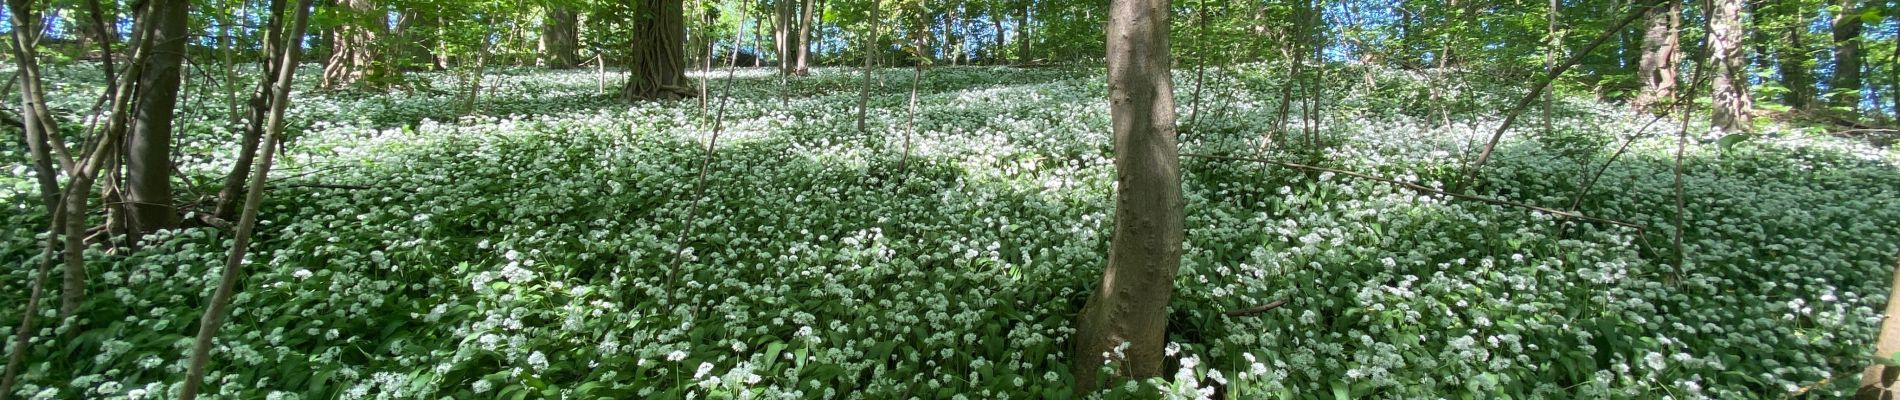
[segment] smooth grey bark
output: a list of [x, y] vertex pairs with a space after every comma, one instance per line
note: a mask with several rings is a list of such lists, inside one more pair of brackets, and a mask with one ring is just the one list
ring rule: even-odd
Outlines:
[[571, 9], [561, 6], [547, 7], [540, 44], [543, 66], [555, 69], [567, 69], [579, 65], [578, 47], [579, 25], [578, 15]]
[[1709, 47], [1714, 67], [1712, 98], [1713, 104], [1712, 127], [1718, 131], [1731, 133], [1749, 130], [1752, 101], [1748, 87], [1747, 66], [1743, 44], [1744, 30], [1741, 17], [1742, 0], [1714, 0], [1710, 21]]
[[1861, 36], [1863, 29], [1863, 22], [1861, 18], [1861, 3], [1857, 0], [1836, 0], [1839, 11], [1835, 13], [1831, 22], [1831, 34], [1834, 46], [1834, 68], [1830, 86], [1830, 94], [1829, 99], [1832, 106], [1855, 110], [1860, 106], [1864, 59], [1864, 55], [1860, 49]]
[[177, 228], [180, 223], [180, 215], [173, 204], [172, 178], [174, 167], [171, 158], [174, 119], [181, 80], [184, 53], [191, 34], [187, 26], [190, 2], [186, 0], [150, 0], [149, 10], [141, 15], [151, 20], [144, 24], [153, 47], [145, 61], [144, 72], [137, 83], [137, 105], [127, 144], [125, 200], [130, 203], [129, 232], [134, 239], [151, 230]]
[[811, 32], [814, 22], [818, 18], [813, 13], [816, 0], [802, 0], [802, 6], [803, 10], [799, 17], [798, 39], [796, 43], [797, 56], [794, 65], [794, 73], [799, 76], [809, 76], [810, 60], [812, 47]]
[[1108, 88], [1117, 175], [1114, 234], [1110, 244], [1107, 268], [1078, 317], [1073, 364], [1077, 394], [1087, 394], [1105, 386], [1097, 378], [1097, 371], [1112, 362], [1119, 366], [1111, 375], [1113, 380], [1146, 378], [1160, 375], [1162, 367], [1168, 306], [1182, 253], [1185, 211], [1182, 194], [1169, 48], [1169, 0], [1112, 0], [1107, 31]]

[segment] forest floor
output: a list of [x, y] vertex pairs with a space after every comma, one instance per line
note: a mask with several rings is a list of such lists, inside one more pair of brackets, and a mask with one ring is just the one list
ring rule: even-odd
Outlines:
[[[625, 104], [602, 95], [593, 71], [502, 70], [469, 115], [451, 76], [423, 76], [410, 91], [387, 94], [297, 92], [285, 154], [272, 177], [256, 245], [206, 382], [226, 398], [1062, 398], [1069, 392], [1068, 345], [1073, 318], [1105, 263], [1113, 177], [1104, 80], [1098, 69], [953, 67], [925, 73], [913, 128], [907, 117], [910, 69], [881, 70], [865, 133], [855, 129], [856, 72], [825, 68], [785, 86], [766, 69], [715, 72], [706, 109], [693, 102]], [[1589, 177], [1632, 135], [1635, 140], [1579, 201], [1575, 213], [1638, 225], [1639, 229], [1422, 192], [1384, 182], [1259, 162], [1185, 156], [1188, 240], [1172, 308], [1168, 377], [1133, 389], [1181, 397], [1276, 398], [1781, 398], [1797, 391], [1841, 397], [1869, 358], [1900, 240], [1900, 152], [1772, 124], [1747, 140], [1704, 141], [1695, 123], [1683, 159], [1683, 255], [1675, 248], [1677, 120], [1658, 121], [1582, 97], [1560, 96], [1547, 132], [1536, 110], [1522, 118], [1469, 193], [1567, 211]], [[1283, 69], [1256, 65], [1210, 72], [1198, 104], [1191, 74], [1176, 74], [1184, 153], [1266, 159], [1322, 166], [1441, 188], [1452, 181], [1522, 85], [1427, 77], [1416, 72], [1339, 69], [1310, 114], [1296, 100], [1287, 132], [1274, 135]], [[90, 254], [92, 289], [80, 319], [38, 332], [18, 394], [48, 398], [165, 398], [181, 379], [192, 334], [230, 239], [211, 227], [165, 232], [140, 250]], [[0, 304], [23, 304], [43, 217], [18, 143], [2, 143]], [[235, 146], [222, 91], [205, 84], [184, 101], [179, 148], [180, 196], [200, 202], [213, 196]], [[78, 67], [53, 72], [55, 108], [82, 110], [96, 97], [97, 72]], [[20, 309], [0, 308], [0, 333], [11, 337]], [[1282, 299], [1286, 306], [1250, 316], [1222, 315]], [[718, 140], [697, 199], [705, 142]]]

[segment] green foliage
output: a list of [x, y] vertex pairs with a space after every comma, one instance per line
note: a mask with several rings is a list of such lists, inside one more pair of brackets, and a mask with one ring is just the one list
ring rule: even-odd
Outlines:
[[[1070, 322], [1105, 261], [1112, 175], [1100, 72], [959, 67], [931, 69], [922, 85], [915, 157], [906, 176], [895, 175], [907, 93], [883, 92], [873, 98], [870, 134], [831, 109], [854, 99], [855, 71], [828, 68], [792, 83], [791, 106], [780, 108], [770, 71], [742, 70], [694, 232], [679, 248], [707, 130], [691, 102], [622, 105], [597, 94], [592, 73], [502, 70], [479, 115], [461, 116], [438, 94], [298, 93], [289, 150], [266, 202], [255, 252], [207, 379], [211, 392], [232, 398], [673, 398], [1068, 397]], [[1641, 138], [1584, 201], [1581, 213], [1647, 225], [1641, 232], [1407, 191], [1382, 183], [1238, 162], [1184, 159], [1190, 236], [1172, 310], [1168, 375], [1102, 394], [1106, 398], [1205, 397], [1218, 387], [1233, 398], [1651, 398], [1658, 397], [1769, 398], [1861, 366], [1871, 345], [1900, 221], [1896, 153], [1836, 139], [1799, 137], [1772, 130], [1747, 141], [1692, 145], [1689, 152], [1687, 262], [1677, 263], [1670, 245], [1673, 134]], [[150, 246], [117, 255], [91, 254], [95, 275], [83, 327], [56, 326], [37, 333], [19, 395], [160, 398], [181, 376], [184, 347], [229, 243], [227, 234], [196, 228], [159, 233]], [[1457, 124], [1440, 127], [1419, 102], [1435, 84], [1416, 71], [1328, 68], [1336, 81], [1377, 83], [1326, 94], [1318, 138], [1282, 133], [1271, 156], [1315, 153], [1323, 164], [1437, 187], [1458, 174], [1460, 151], [1489, 134], [1487, 111], [1517, 96], [1506, 82], [1458, 81], [1468, 107], [1449, 109]], [[1552, 207], [1567, 206], [1584, 166], [1596, 165], [1645, 119], [1611, 105], [1563, 97], [1552, 134], [1506, 141], [1478, 193]], [[1186, 153], [1253, 154], [1276, 115], [1280, 65], [1256, 64], [1210, 71], [1201, 125], [1182, 144]], [[7, 265], [31, 267], [42, 217], [27, 178], [1, 177], [8, 226], [0, 255]], [[180, 170], [196, 191], [211, 190], [233, 145], [215, 124], [192, 124], [181, 137], [188, 157]], [[29, 268], [7, 268], [0, 280], [0, 302], [21, 305]], [[1277, 311], [1242, 318], [1220, 314], [1285, 298], [1293, 301]], [[53, 69], [56, 81], [97, 79], [97, 69]], [[886, 81], [908, 78], [909, 69], [878, 70]]]

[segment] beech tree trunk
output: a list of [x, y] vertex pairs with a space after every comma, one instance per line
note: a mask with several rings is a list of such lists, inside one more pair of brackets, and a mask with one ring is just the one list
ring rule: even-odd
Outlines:
[[334, 89], [350, 86], [374, 88], [385, 87], [395, 78], [395, 73], [383, 63], [378, 63], [377, 39], [386, 36], [388, 29], [383, 9], [373, 0], [340, 0], [340, 5], [346, 9], [346, 21], [332, 29], [331, 37], [332, 43], [330, 55], [325, 65], [324, 74], [320, 87], [327, 89]]
[[1858, 109], [1861, 97], [1862, 79], [1862, 68], [1865, 56], [1860, 50], [1860, 39], [1863, 25], [1860, 14], [1860, 2], [1856, 0], [1837, 0], [1839, 11], [1834, 14], [1831, 30], [1834, 47], [1834, 73], [1830, 83], [1830, 103], [1835, 107], [1847, 108], [1851, 110]]
[[1678, 33], [1681, 23], [1682, 2], [1678, 0], [1669, 0], [1665, 5], [1649, 8], [1644, 17], [1644, 32], [1638, 76], [1643, 87], [1632, 104], [1639, 110], [1660, 114], [1674, 97], [1677, 86], [1677, 67], [1680, 55], [1680, 37]]
[[1112, 0], [1107, 31], [1108, 85], [1117, 177], [1114, 232], [1102, 280], [1081, 311], [1075, 335], [1074, 370], [1077, 394], [1088, 394], [1104, 386], [1095, 373], [1112, 361], [1117, 367], [1111, 379], [1136, 379], [1159, 376], [1163, 365], [1168, 303], [1181, 258], [1184, 235], [1184, 208], [1179, 167], [1172, 82], [1170, 74], [1169, 31], [1170, 0]]
[[568, 69], [579, 65], [578, 46], [579, 23], [577, 14], [566, 7], [548, 7], [543, 24], [543, 31], [541, 37], [541, 61], [544, 66], [555, 69]]
[[687, 62], [684, 49], [685, 32], [682, 0], [638, 0], [639, 16], [630, 22], [635, 36], [632, 42], [632, 56], [628, 63], [629, 77], [622, 91], [622, 97], [631, 100], [669, 100], [691, 97], [693, 93], [684, 74]]
[[135, 241], [143, 232], [159, 229], [171, 229], [179, 226], [180, 216], [173, 205], [171, 181], [173, 171], [171, 142], [175, 110], [180, 87], [184, 52], [191, 35], [187, 30], [189, 0], [149, 0], [151, 9], [140, 15], [151, 19], [144, 24], [153, 46], [137, 85], [137, 107], [128, 143], [126, 199], [130, 204], [129, 232]]
[[1032, 61], [1031, 50], [1031, 43], [1029, 34], [1031, 1], [1024, 0], [1021, 4], [1018, 15], [1017, 33], [1015, 37], [1019, 47], [1019, 53], [1017, 56], [1017, 64], [1027, 64]]
[[817, 18], [814, 14], [814, 5], [817, 0], [802, 0], [802, 12], [799, 17], [797, 48], [797, 56], [795, 61], [794, 74], [807, 77], [810, 73], [809, 68], [811, 64], [811, 33], [814, 22]]
[[802, 64], [802, 52], [797, 50], [804, 46], [799, 42], [803, 39], [798, 32], [802, 25], [798, 6], [792, 2], [798, 0], [777, 0], [776, 7], [776, 22], [774, 31], [775, 49], [777, 53], [781, 75], [791, 75], [798, 72], [798, 65]]
[[1710, 23], [1710, 52], [1714, 62], [1712, 127], [1721, 132], [1733, 133], [1746, 131], [1749, 127], [1752, 102], [1748, 87], [1747, 65], [1743, 48], [1744, 29], [1741, 18], [1742, 0], [1714, 0]]

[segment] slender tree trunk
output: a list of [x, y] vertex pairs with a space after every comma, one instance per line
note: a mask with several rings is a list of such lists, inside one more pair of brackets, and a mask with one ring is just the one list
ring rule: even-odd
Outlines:
[[[195, 399], [204, 376], [214, 338], [229, 310], [229, 303], [239, 281], [245, 253], [248, 249], [257, 220], [274, 153], [265, 151], [251, 177], [252, 185], [248, 188], [244, 208], [234, 234], [233, 244], [219, 282], [200, 321], [191, 356], [187, 367], [186, 378], [180, 393], [180, 400]], [[281, 137], [284, 125], [284, 113], [288, 106], [290, 90], [296, 68], [281, 68], [272, 91], [271, 110], [268, 117], [268, 129], [263, 139], [263, 147], [270, 148]], [[290, 38], [302, 38], [307, 28], [312, 0], [302, 0], [294, 11], [295, 15], [291, 28]], [[286, 43], [282, 65], [295, 66], [302, 50], [298, 41], [293, 40]]]
[[880, 51], [878, 36], [879, 32], [879, 10], [881, 6], [881, 0], [872, 0], [870, 19], [871, 19], [870, 31], [866, 33], [867, 40], [865, 47], [862, 72], [863, 76], [859, 102], [856, 128], [860, 132], [867, 132], [866, 120], [869, 100], [873, 84], [873, 66], [874, 54]]
[[17, 375], [24, 361], [24, 355], [30, 350], [28, 340], [33, 333], [34, 319], [39, 312], [38, 303], [43, 294], [44, 281], [49, 274], [55, 250], [64, 226], [57, 179], [60, 170], [55, 170], [48, 140], [49, 132], [58, 132], [58, 126], [50, 123], [52, 119], [41, 116], [45, 113], [36, 49], [38, 26], [38, 16], [32, 8], [33, 2], [26, 0], [9, 0], [7, 12], [12, 24], [10, 49], [19, 72], [16, 73], [22, 89], [20, 94], [22, 131], [33, 165], [35, 177], [41, 193], [41, 201], [53, 222], [49, 227], [47, 240], [28, 301], [22, 312], [21, 326], [16, 334], [4, 373], [0, 380], [0, 400], [10, 399]]
[[548, 7], [541, 37], [542, 63], [549, 68], [558, 69], [568, 69], [579, 65], [578, 46], [579, 27], [578, 14], [563, 5]]
[[107, 82], [114, 82], [116, 70], [113, 51], [111, 44], [117, 37], [117, 30], [105, 22], [116, 18], [105, 11], [99, 0], [86, 0], [86, 5], [92, 26], [91, 30], [96, 37], [101, 51], [101, 63]]
[[1674, 96], [1677, 84], [1677, 66], [1680, 55], [1680, 17], [1682, 4], [1680, 0], [1666, 0], [1666, 6], [1652, 7], [1646, 12], [1642, 49], [1638, 76], [1642, 83], [1642, 89], [1632, 103], [1637, 109], [1654, 113], [1660, 112]]
[[964, 51], [964, 39], [962, 35], [962, 13], [964, 6], [963, 1], [956, 1], [954, 5], [946, 9], [945, 45], [948, 52], [948, 63], [953, 66], [961, 63]]
[[629, 68], [630, 75], [622, 91], [622, 97], [631, 100], [669, 100], [693, 96], [692, 90], [687, 89], [688, 81], [684, 75], [686, 64], [684, 45], [685, 27], [682, 0], [638, 0], [643, 16], [632, 21], [634, 37]]
[[1029, 34], [1030, 20], [1030, 8], [1032, 4], [1032, 0], [1023, 0], [1019, 9], [1018, 16], [1017, 32], [1015, 38], [1019, 46], [1017, 61], [1017, 65], [1025, 65], [1034, 61], [1031, 52], [1032, 38]]
[[[1546, 14], [1547, 20], [1547, 36], [1545, 49], [1544, 68], [1546, 75], [1552, 71], [1557, 54], [1562, 45], [1562, 38], [1558, 33], [1558, 16], [1561, 5], [1561, 0], [1549, 0]], [[1552, 129], [1552, 113], [1554, 106], [1554, 93], [1546, 91], [1543, 99], [1542, 116], [1543, 130], [1546, 135], [1550, 134]]]
[[1900, 380], [1900, 367], [1889, 366], [1900, 351], [1900, 261], [1897, 261], [1878, 338], [1875, 351], [1872, 357], [1875, 361], [1864, 370], [1856, 396], [1857, 400], [1876, 400], [1900, 398], [1900, 385], [1895, 385], [1896, 380]]
[[1169, 57], [1169, 0], [1112, 0], [1107, 30], [1109, 98], [1117, 172], [1115, 228], [1103, 277], [1080, 313], [1075, 334], [1074, 370], [1077, 394], [1088, 394], [1104, 386], [1095, 373], [1112, 361], [1119, 367], [1112, 375], [1114, 380], [1155, 377], [1161, 374], [1172, 284], [1180, 263], [1184, 233], [1184, 202], [1182, 194]]
[[1714, 0], [1710, 23], [1710, 51], [1714, 61], [1712, 128], [1730, 133], [1748, 131], [1752, 101], [1748, 87], [1747, 64], [1744, 59], [1743, 42], [1744, 29], [1741, 18], [1742, 0]]
[[144, 14], [152, 20], [145, 24], [154, 49], [147, 58], [137, 89], [138, 104], [128, 144], [126, 201], [131, 203], [130, 233], [135, 242], [142, 232], [159, 229], [171, 229], [179, 226], [180, 216], [173, 205], [171, 181], [173, 171], [171, 142], [174, 117], [180, 86], [184, 53], [191, 33], [187, 31], [189, 1], [185, 0], [149, 0], [151, 9]]
[[811, 64], [810, 59], [812, 52], [811, 33], [814, 22], [818, 17], [814, 15], [814, 5], [817, 0], [802, 0], [802, 6], [803, 10], [799, 17], [800, 21], [798, 25], [798, 39], [796, 43], [797, 55], [793, 72], [799, 76], [808, 76], [810, 73], [809, 69]]
[[1813, 73], [1815, 62], [1805, 38], [1809, 16], [1812, 11], [1803, 8], [1799, 0], [1778, 0], [1761, 8], [1768, 15], [1768, 26], [1756, 28], [1768, 30], [1771, 37], [1769, 49], [1775, 59], [1777, 72], [1788, 91], [1783, 96], [1783, 101], [1792, 109], [1804, 111], [1813, 109], [1816, 97], [1816, 79]]
[[[1651, 0], [1633, 5], [1636, 9], [1629, 15], [1613, 25], [1596, 38], [1585, 45], [1563, 62], [1550, 71], [1544, 74], [1525, 96], [1520, 98], [1504, 116], [1503, 120], [1493, 132], [1482, 149], [1477, 159], [1465, 169], [1464, 177], [1458, 185], [1475, 183], [1476, 179], [1503, 136], [1512, 126], [1520, 114], [1546, 90], [1555, 79], [1580, 62], [1586, 56], [1615, 36], [1615, 32], [1619, 31], [1641, 17], [1645, 16], [1648, 10], [1662, 7], [1660, 3], [1673, 0]], [[1739, 0], [1718, 0], [1722, 1], [1741, 1]]]
[[1004, 56], [1006, 34], [1003, 23], [1003, 14], [997, 10], [993, 5], [989, 14], [989, 18], [993, 28], [994, 36], [994, 44], [988, 51], [990, 58], [990, 64], [995, 65], [1001, 65], [1006, 63]]
[[1831, 30], [1834, 47], [1834, 70], [1833, 78], [1830, 82], [1830, 103], [1835, 107], [1857, 110], [1860, 104], [1862, 81], [1862, 68], [1865, 56], [1860, 50], [1861, 37], [1863, 22], [1860, 15], [1861, 9], [1859, 0], [1837, 0], [1836, 5], [1840, 10], [1833, 15]]
[[230, 171], [226, 175], [213, 214], [217, 220], [229, 221], [234, 218], [241, 201], [239, 196], [244, 192], [245, 179], [249, 176], [265, 128], [264, 123], [270, 108], [271, 91], [274, 86], [281, 58], [286, 0], [270, 0], [266, 24], [265, 41], [262, 46], [265, 57], [262, 78], [247, 102], [247, 122], [243, 129], [237, 156]]

